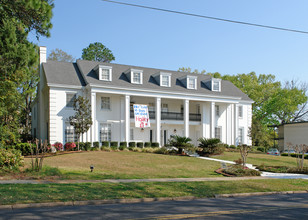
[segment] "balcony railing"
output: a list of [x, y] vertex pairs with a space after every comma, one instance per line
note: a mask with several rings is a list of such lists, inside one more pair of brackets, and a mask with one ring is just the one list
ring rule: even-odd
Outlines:
[[[178, 120], [183, 121], [184, 119], [184, 115], [183, 113], [171, 112], [161, 112], [161, 120]], [[192, 121], [201, 121], [201, 114], [197, 114], [191, 113], [189, 115], [189, 120]], [[150, 120], [151, 119], [155, 119], [155, 111], [149, 111]], [[132, 111], [130, 111], [130, 118], [134, 118], [134, 112]]]

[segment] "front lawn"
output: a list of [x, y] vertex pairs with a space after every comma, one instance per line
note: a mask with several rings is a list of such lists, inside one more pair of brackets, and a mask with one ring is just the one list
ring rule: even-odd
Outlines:
[[308, 180], [288, 180], [266, 179], [264, 180], [248, 180], [226, 181], [190, 182], [181, 182], [165, 183], [161, 182], [143, 183], [120, 183], [116, 184], [112, 183], [94, 183], [72, 184], [3, 184], [0, 188], [0, 205], [22, 203], [50, 202], [63, 201], [99, 200], [106, 199], [137, 198], [178, 197], [183, 196], [206, 197], [212, 197], [216, 194], [235, 193], [263, 192], [282, 191], [299, 191], [308, 189]]
[[[125, 152], [114, 152], [93, 151], [89, 152], [67, 154], [45, 158], [44, 165], [60, 169], [61, 174], [60, 178], [65, 179], [105, 179], [109, 178], [122, 179], [130, 179], [134, 178], [138, 179], [143, 178], [182, 178], [205, 177], [217, 177], [222, 175], [213, 172], [220, 167], [220, 163], [216, 162], [203, 160], [196, 158], [181, 156], [176, 156], [156, 154], [147, 153]], [[94, 172], [90, 173], [90, 165], [94, 165]], [[25, 158], [28, 167], [30, 164], [30, 158]]]
[[[249, 163], [255, 165], [259, 165], [263, 164], [269, 166], [281, 166], [296, 167], [296, 158], [292, 157], [278, 156], [268, 155], [264, 153], [249, 153], [247, 159], [247, 163]], [[241, 157], [239, 152], [224, 152], [222, 155], [212, 156], [214, 158], [225, 160], [233, 161], [238, 159]], [[305, 160], [304, 165], [304, 166], [308, 166], [308, 160]]]

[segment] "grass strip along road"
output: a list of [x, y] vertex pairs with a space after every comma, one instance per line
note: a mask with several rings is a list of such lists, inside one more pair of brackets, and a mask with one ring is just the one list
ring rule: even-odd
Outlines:
[[61, 201], [71, 201], [94, 200], [112, 199], [133, 198], [147, 198], [170, 197], [190, 196], [199, 197], [212, 197], [216, 194], [241, 193], [260, 192], [287, 191], [295, 191], [308, 190], [308, 181], [299, 179], [278, 180], [276, 179], [268, 179], [264, 180], [249, 180], [237, 181], [235, 185], [233, 181], [194, 182], [185, 182], [167, 183], [157, 182], [147, 183], [143, 182], [139, 183], [90, 183], [68, 184], [3, 184], [0, 188], [0, 205], [23, 203], [52, 202]]

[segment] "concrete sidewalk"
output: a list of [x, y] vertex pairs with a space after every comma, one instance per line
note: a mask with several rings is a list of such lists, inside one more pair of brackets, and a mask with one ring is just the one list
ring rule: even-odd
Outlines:
[[193, 182], [214, 181], [235, 181], [240, 180], [261, 179], [271, 179], [267, 177], [214, 177], [212, 178], [166, 178], [144, 179], [114, 179], [92, 180], [0, 180], [0, 184], [49, 184], [53, 183], [60, 184], [86, 183], [128, 183], [149, 182]]

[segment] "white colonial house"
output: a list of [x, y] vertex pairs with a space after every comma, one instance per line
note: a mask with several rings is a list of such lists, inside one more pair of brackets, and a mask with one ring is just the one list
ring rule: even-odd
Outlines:
[[[46, 47], [40, 47], [40, 82], [38, 86], [37, 98], [32, 106], [32, 136], [42, 139], [46, 139], [52, 144], [58, 141], [63, 143], [76, 141], [73, 127], [69, 125], [68, 118], [75, 113], [72, 107], [73, 100], [77, 96], [83, 96], [90, 99], [93, 124], [89, 131], [81, 137], [81, 141], [88, 142], [114, 141], [159, 142], [161, 147], [166, 144], [171, 135], [177, 135], [189, 137], [193, 140], [193, 144], [198, 144], [197, 139], [201, 137], [210, 138], [219, 138], [223, 142], [233, 146], [241, 143], [251, 145], [251, 140], [248, 135], [252, 117], [252, 100], [229, 81], [221, 80], [205, 75], [158, 69], [82, 60], [78, 60], [74, 63], [50, 61], [46, 61]], [[142, 104], [148, 106], [151, 127], [147, 128], [135, 127], [132, 104]]]

